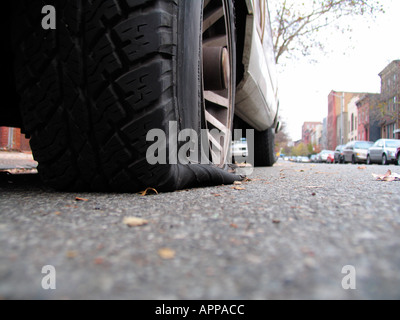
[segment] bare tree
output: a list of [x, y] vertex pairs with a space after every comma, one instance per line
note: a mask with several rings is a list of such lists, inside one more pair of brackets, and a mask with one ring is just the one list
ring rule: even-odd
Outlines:
[[273, 0], [269, 0], [270, 5], [271, 19], [273, 32], [276, 61], [278, 63], [283, 56], [299, 51], [304, 55], [309, 55], [312, 48], [324, 48], [324, 42], [317, 39], [316, 34], [322, 30], [330, 26], [341, 32], [351, 31], [350, 25], [342, 23], [343, 17], [350, 16], [363, 16], [376, 17], [377, 14], [384, 12], [383, 7], [378, 0]]

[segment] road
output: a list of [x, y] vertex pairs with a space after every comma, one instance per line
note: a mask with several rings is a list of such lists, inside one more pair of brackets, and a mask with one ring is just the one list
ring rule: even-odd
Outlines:
[[[247, 181], [235, 186], [221, 186], [158, 194], [59, 193], [48, 189], [41, 184], [36, 175], [0, 176], [0, 297], [4, 299], [265, 299], [400, 299], [400, 182], [376, 182], [371, 174], [383, 174], [389, 169], [400, 174], [400, 166], [365, 166], [356, 165], [299, 164], [281, 161], [272, 168], [257, 168]], [[56, 273], [47, 283], [56, 283], [56, 289], [42, 289], [43, 280], [49, 273], [41, 268], [48, 265], [53, 266]], [[127, 226], [126, 216], [144, 219], [132, 221], [143, 225]], [[352, 285], [345, 290], [343, 283]]]

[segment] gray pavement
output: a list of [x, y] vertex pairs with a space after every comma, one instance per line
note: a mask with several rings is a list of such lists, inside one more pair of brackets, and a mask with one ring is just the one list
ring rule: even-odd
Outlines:
[[[257, 168], [249, 181], [237, 186], [221, 186], [154, 195], [85, 193], [59, 193], [42, 186], [36, 175], [3, 176], [0, 181], [0, 298], [53, 299], [400, 299], [400, 182], [375, 182], [372, 174], [383, 174], [389, 169], [400, 174], [399, 166], [378, 166], [307, 164], [279, 162], [274, 168]], [[41, 283], [46, 274], [40, 273], [45, 265], [55, 266], [56, 274], [56, 290], [43, 290]], [[354, 266], [356, 288], [348, 290], [342, 288], [343, 266]], [[130, 227], [124, 223], [124, 217], [138, 217], [146, 220], [148, 224]], [[78, 202], [75, 197], [85, 198]]]

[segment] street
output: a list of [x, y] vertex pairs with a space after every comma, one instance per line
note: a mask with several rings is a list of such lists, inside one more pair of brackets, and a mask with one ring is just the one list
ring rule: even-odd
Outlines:
[[[0, 180], [0, 299], [267, 299], [400, 299], [400, 182], [377, 182], [371, 174], [385, 174], [388, 169], [400, 174], [400, 166], [304, 164], [280, 161], [272, 168], [258, 168], [241, 184], [211, 187], [157, 194], [151, 189], [146, 194], [60, 193], [43, 186], [36, 174], [18, 175], [1, 174]], [[44, 266], [54, 266], [54, 288], [43, 288]], [[354, 270], [353, 278], [347, 278], [347, 270]], [[352, 288], [346, 287], [342, 283], [352, 283]]]

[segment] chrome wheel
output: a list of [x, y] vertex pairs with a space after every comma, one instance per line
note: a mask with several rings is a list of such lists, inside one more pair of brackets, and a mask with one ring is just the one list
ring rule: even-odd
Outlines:
[[235, 57], [234, 32], [234, 26], [232, 4], [229, 0], [204, 0], [203, 11], [203, 37], [202, 41], [203, 67], [203, 110], [209, 146], [210, 156], [210, 160], [217, 166], [222, 167], [226, 164], [230, 153], [232, 124], [233, 120], [235, 88]]

